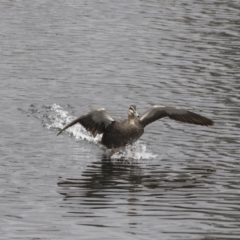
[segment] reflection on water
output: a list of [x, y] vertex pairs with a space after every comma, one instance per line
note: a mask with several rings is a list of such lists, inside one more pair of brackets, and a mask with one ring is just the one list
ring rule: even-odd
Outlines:
[[[83, 196], [94, 196], [101, 197], [103, 193], [103, 190], [112, 190], [117, 192], [123, 190], [131, 192], [134, 188], [134, 192], [141, 192], [143, 187], [152, 189], [157, 188], [169, 189], [180, 188], [187, 188], [194, 187], [194, 185], [198, 183], [198, 178], [202, 177], [205, 178], [215, 170], [211, 169], [194, 169], [192, 168], [186, 169], [186, 172], [172, 172], [169, 170], [155, 171], [160, 165], [145, 165], [144, 160], [140, 162], [131, 160], [113, 160], [104, 158], [99, 162], [95, 162], [88, 166], [78, 179], [67, 178], [65, 181], [61, 179], [58, 183], [58, 186], [62, 188], [61, 194], [63, 194], [66, 198], [76, 197], [80, 197], [76, 192], [82, 192], [82, 189], [85, 189]], [[72, 192], [71, 189], [75, 189]]]
[[[195, 169], [191, 168], [178, 171], [163, 166], [163, 170], [156, 170], [161, 166], [156, 164], [150, 165], [145, 165], [144, 160], [140, 162], [125, 160], [113, 160], [103, 158], [101, 161], [95, 162], [87, 166], [86, 170], [77, 178], [59, 179], [58, 185], [59, 187], [59, 193], [64, 196], [64, 201], [63, 206], [70, 208], [74, 207], [77, 211], [74, 213], [78, 214], [81, 213], [85, 204], [89, 205], [88, 209], [116, 208], [117, 212], [117, 206], [120, 199], [126, 199], [129, 205], [140, 205], [140, 197], [146, 197], [145, 202], [149, 194], [157, 198], [158, 197], [162, 196], [164, 191], [170, 192], [184, 189], [195, 188], [203, 187], [204, 183], [203, 182], [215, 171], [212, 169]], [[154, 204], [148, 203], [148, 206], [144, 204], [142, 206], [145, 211], [152, 206], [154, 209]], [[155, 208], [156, 211], [161, 211], [163, 210]], [[87, 220], [83, 220], [85, 224]]]
[[[104, 191], [113, 190], [117, 192], [124, 191], [131, 191], [132, 188], [137, 189], [137, 185], [141, 184], [142, 168], [141, 164], [139, 163], [130, 162], [129, 160], [116, 160], [112, 163], [111, 159], [107, 159], [103, 158], [100, 162], [95, 162], [87, 167], [87, 168], [81, 175], [80, 179], [73, 179], [69, 178], [58, 182], [58, 186], [61, 187], [61, 194], [65, 195], [65, 198], [77, 197], [94, 197], [105, 198]], [[83, 196], [75, 195], [79, 192], [84, 194]], [[84, 191], [82, 192], [82, 188]]]

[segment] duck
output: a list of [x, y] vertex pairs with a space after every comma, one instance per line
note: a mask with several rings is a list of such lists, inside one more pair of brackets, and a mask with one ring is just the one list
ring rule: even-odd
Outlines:
[[186, 123], [205, 126], [210, 126], [214, 125], [214, 121], [208, 118], [185, 109], [177, 107], [172, 106], [154, 105], [150, 107], [147, 111], [140, 115], [137, 111], [136, 105], [131, 105], [128, 110], [128, 119], [124, 120], [119, 119], [115, 119], [110, 116], [104, 108], [93, 110], [79, 117], [72, 121], [64, 127], [58, 132], [57, 136], [61, 134], [65, 130], [74, 125], [78, 123], [80, 124], [89, 132], [95, 137], [99, 134], [102, 134], [102, 138], [100, 143], [109, 149], [112, 149], [113, 153], [118, 148], [128, 146], [126, 145], [131, 145], [139, 139], [143, 135], [145, 127], [153, 122], [165, 117], [181, 122]]

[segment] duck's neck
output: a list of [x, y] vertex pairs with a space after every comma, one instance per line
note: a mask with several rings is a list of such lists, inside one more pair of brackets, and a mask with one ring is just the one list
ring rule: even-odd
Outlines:
[[134, 125], [135, 125], [135, 118], [134, 117], [129, 115], [128, 118], [128, 120], [129, 124]]

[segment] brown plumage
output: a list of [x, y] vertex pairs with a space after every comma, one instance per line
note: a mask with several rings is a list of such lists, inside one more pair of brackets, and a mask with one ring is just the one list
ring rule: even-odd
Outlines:
[[193, 124], [206, 126], [210, 126], [215, 123], [210, 119], [200, 115], [184, 109], [170, 106], [155, 105], [151, 107], [143, 114], [139, 118], [139, 115], [136, 110], [136, 105], [131, 105], [128, 111], [128, 119], [123, 121], [119, 120], [115, 120], [111, 117], [108, 114], [102, 107], [102, 109], [94, 110], [90, 112], [85, 114], [74, 120], [64, 127], [58, 134], [59, 135], [66, 129], [72, 126], [77, 123], [79, 123], [88, 131], [95, 137], [98, 134], [103, 134], [102, 138], [101, 143], [108, 148], [112, 148], [113, 149], [131, 144], [138, 140], [144, 132], [144, 128], [149, 124], [155, 121], [164, 117], [168, 117], [177, 121]]

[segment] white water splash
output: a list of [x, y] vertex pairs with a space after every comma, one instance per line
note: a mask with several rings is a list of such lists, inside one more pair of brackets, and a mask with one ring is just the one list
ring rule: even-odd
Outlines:
[[138, 141], [131, 146], [130, 145], [125, 147], [122, 151], [118, 151], [111, 156], [111, 159], [132, 159], [136, 160], [147, 159], [152, 159], [157, 157], [157, 155], [155, 155], [147, 151], [147, 146], [142, 142], [138, 140]]
[[[111, 150], [106, 150], [106, 154], [112, 159], [132, 159], [136, 160], [145, 159], [152, 159], [157, 157], [157, 155], [155, 155], [147, 151], [147, 146], [142, 141], [138, 141], [131, 146], [127, 146], [125, 147], [113, 154], [112, 155]], [[63, 128], [63, 127], [77, 117], [71, 116], [69, 115], [67, 111], [63, 110], [59, 105], [55, 104], [54, 104], [50, 106], [49, 105], [50, 113], [48, 111], [48, 122], [45, 124], [48, 129], [59, 129]], [[84, 140], [86, 140], [92, 143], [97, 144], [101, 141], [102, 135], [97, 135], [95, 138], [86, 131], [80, 124], [77, 124], [68, 129], [64, 130], [77, 139]]]
[[[67, 111], [63, 110], [60, 106], [54, 103], [52, 106], [50, 106], [53, 113], [54, 114], [55, 112], [55, 117], [53, 118], [53, 122], [46, 124], [46, 125], [48, 129], [55, 128], [62, 129], [65, 125], [69, 123], [77, 117], [71, 116], [69, 116]], [[75, 125], [65, 130], [65, 132], [67, 132], [78, 140], [86, 140], [90, 142], [92, 142], [96, 144], [101, 140], [101, 135], [96, 136], [95, 138], [90, 135], [80, 124], [75, 124]]]

